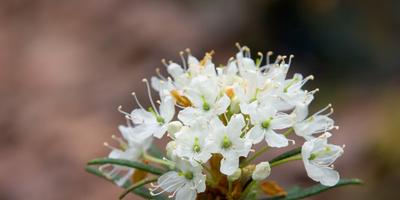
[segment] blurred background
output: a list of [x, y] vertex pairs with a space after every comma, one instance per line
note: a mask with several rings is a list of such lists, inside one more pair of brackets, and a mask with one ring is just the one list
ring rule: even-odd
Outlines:
[[[282, 0], [249, 1], [229, 0], [207, 1], [183, 0], [179, 1], [85, 0], [52, 1], [48, 0], [0, 0], [0, 131], [0, 199], [10, 200], [35, 199], [116, 199], [122, 190], [96, 177], [84, 172], [85, 162], [92, 158], [105, 156], [109, 151], [101, 144], [111, 140], [110, 136], [117, 133], [117, 126], [125, 121], [115, 108], [123, 104], [126, 110], [133, 109], [132, 91], [136, 91], [143, 102], [148, 102], [141, 79], [153, 75], [156, 67], [162, 67], [160, 59], [179, 60], [178, 52], [189, 46], [194, 55], [201, 57], [204, 52], [212, 49], [216, 51], [215, 59], [216, 63], [225, 63], [230, 56], [236, 53], [235, 42], [239, 42], [252, 48], [252, 52], [273, 50], [277, 54], [294, 54], [295, 58], [290, 71], [313, 75], [317, 78], [307, 88], [321, 88], [311, 109], [315, 111], [332, 102], [335, 109], [334, 117], [341, 129], [333, 136], [333, 143], [346, 145], [344, 156], [337, 161], [336, 167], [344, 178], [359, 177], [367, 183], [362, 187], [354, 186], [336, 189], [311, 199], [394, 199], [399, 196], [400, 172], [398, 168], [400, 161], [400, 60], [400, 1], [390, 0], [379, 1], [369, 0], [300, 0], [296, 1]], [[277, 168], [272, 178], [287, 188], [295, 183], [304, 186], [314, 184], [307, 176], [300, 162]], [[132, 195], [127, 199], [138, 199]]]

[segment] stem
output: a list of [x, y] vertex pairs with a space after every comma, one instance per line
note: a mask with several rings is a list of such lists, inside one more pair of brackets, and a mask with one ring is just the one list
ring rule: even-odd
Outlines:
[[290, 128], [284, 132], [283, 135], [287, 137], [288, 136], [292, 133], [294, 129], [292, 128]]
[[275, 161], [277, 162], [270, 163], [270, 166], [273, 167], [289, 162], [289, 161], [302, 160], [302, 158], [301, 154], [297, 154], [299, 155], [295, 155], [281, 160]]
[[171, 161], [164, 159], [160, 159], [152, 156], [146, 153], [143, 153], [143, 158], [146, 160], [156, 163], [168, 166], [169, 167], [173, 168], [175, 167], [175, 163]]
[[246, 200], [248, 195], [252, 189], [257, 183], [257, 181], [253, 180], [252, 180], [245, 189], [242, 194], [240, 198], [240, 200]]
[[240, 167], [243, 167], [249, 164], [259, 156], [266, 152], [269, 148], [268, 146], [265, 146], [263, 147], [259, 150], [257, 152], [256, 151], [254, 155], [250, 157], [241, 164]]
[[228, 194], [230, 195], [232, 191], [232, 181], [229, 181], [228, 179]]
[[157, 181], [157, 178], [149, 179], [146, 178], [142, 180], [138, 182], [137, 182], [130, 187], [119, 196], [119, 199], [123, 199], [127, 194], [140, 187], [149, 183]]

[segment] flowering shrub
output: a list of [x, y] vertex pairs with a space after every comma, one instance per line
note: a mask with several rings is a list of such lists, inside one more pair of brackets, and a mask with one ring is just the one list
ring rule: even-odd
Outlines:
[[[263, 54], [259, 53], [259, 58], [254, 61], [251, 57], [249, 48], [237, 45], [239, 50], [235, 57], [228, 60], [227, 64], [216, 67], [212, 60], [213, 52], [206, 53], [202, 60], [198, 60], [187, 49], [187, 59], [181, 51], [182, 64], [162, 61], [170, 76], [163, 76], [157, 69], [157, 77], [152, 77], [150, 81], [143, 79], [147, 89], [151, 106], [145, 109], [133, 92], [133, 96], [138, 107], [131, 112], [123, 111], [120, 106], [118, 110], [126, 116], [127, 124], [118, 127], [122, 137], [112, 136], [118, 143], [117, 147], [104, 143], [111, 151], [107, 158], [91, 160], [88, 165], [101, 165], [97, 168], [88, 167], [87, 170], [114, 182], [118, 185], [127, 189], [120, 197], [133, 192], [146, 198], [159, 199], [174, 198], [178, 200], [211, 199], [255, 199], [264, 193], [271, 198], [296, 199], [316, 194], [332, 187], [360, 182], [356, 180], [340, 180], [339, 174], [333, 167], [334, 161], [343, 154], [343, 147], [328, 143], [332, 130], [338, 128], [330, 116], [333, 111], [330, 104], [314, 114], [309, 114], [309, 106], [318, 90], [307, 91], [301, 88], [307, 81], [312, 80], [313, 76], [304, 77], [297, 73], [287, 79], [287, 74], [293, 57], [279, 56], [272, 62], [270, 60], [272, 53], [268, 53], [263, 63]], [[275, 182], [267, 179], [276, 166], [295, 160], [302, 160], [307, 174], [313, 180], [321, 184], [311, 188], [291, 190], [287, 192]], [[291, 148], [291, 150], [271, 160], [254, 164], [255, 159], [267, 151], [275, 148]], [[164, 155], [151, 143], [155, 139], [165, 138], [170, 140], [166, 146]], [[290, 134], [295, 134], [301, 137], [296, 143], [303, 143], [301, 148], [292, 147], [295, 143]], [[151, 87], [158, 93], [159, 100], [154, 100]], [[262, 148], [255, 150], [254, 145], [260, 143]]]

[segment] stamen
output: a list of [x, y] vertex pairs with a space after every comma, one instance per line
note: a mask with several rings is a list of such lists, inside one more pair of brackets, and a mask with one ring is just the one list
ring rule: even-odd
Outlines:
[[282, 58], [282, 56], [280, 55], [278, 55], [274, 63], [274, 64], [278, 64]]
[[290, 67], [293, 57], [294, 59], [294, 55], [290, 55], [289, 58], [288, 66], [289, 65]]
[[122, 105], [121, 105], [119, 106], [118, 106], [117, 110], [121, 113], [125, 115], [125, 116], [129, 116], [131, 115], [127, 112], [122, 110]]
[[257, 63], [256, 62], [257, 67], [261, 67], [260, 66], [263, 60], [263, 54], [260, 52], [257, 53], [260, 57]]
[[157, 110], [156, 107], [152, 98], [151, 91], [149, 83], [147, 79], [142, 79], [142, 80], [146, 85], [149, 99], [152, 106], [154, 110], [157, 114], [158, 116], [159, 114]]
[[168, 65], [166, 61], [167, 60], [163, 58], [162, 60], [161, 58], [161, 63], [166, 67], [168, 67]]
[[179, 52], [181, 58], [184, 69], [185, 70], [187, 70], [187, 65], [183, 55], [184, 55], [184, 52], [182, 51]]
[[140, 103], [135, 92], [130, 93], [133, 94], [131, 95], [135, 97], [134, 98], [136, 102], [136, 103], [141, 109], [146, 110], [144, 108]]
[[104, 142], [103, 145], [108, 148], [112, 150], [119, 150], [119, 149], [110, 145], [106, 142]]
[[[314, 116], [318, 115], [330, 108], [333, 106], [330, 104], [328, 104], [328, 105], [319, 111], [314, 114]], [[330, 110], [333, 112], [333, 109]]]
[[159, 78], [165, 81], [168, 80], [160, 73], [160, 69], [158, 68], [156, 68], [156, 73]]
[[281, 59], [281, 63], [280, 64], [282, 65], [286, 63], [285, 60], [287, 58], [286, 54], [285, 56], [282, 56]]
[[270, 65], [270, 58], [273, 54], [273, 52], [272, 51], [268, 51], [266, 55], [266, 64], [269, 65]]
[[238, 49], [240, 51], [242, 51], [242, 47], [240, 46], [239, 42], [236, 42], [235, 45]]

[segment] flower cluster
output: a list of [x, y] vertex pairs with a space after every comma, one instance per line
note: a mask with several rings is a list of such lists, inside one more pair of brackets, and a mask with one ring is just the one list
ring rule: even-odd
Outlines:
[[[120, 148], [113, 147], [109, 157], [137, 161], [153, 161], [146, 152], [154, 137], [159, 139], [166, 135], [171, 140], [166, 147], [166, 158], [157, 162], [166, 165], [171, 170], [160, 176], [151, 189], [153, 196], [165, 192], [179, 200], [186, 199], [194, 200], [198, 194], [215, 185], [212, 171], [216, 170], [231, 182], [247, 175], [244, 171], [250, 169], [250, 179], [260, 181], [268, 177], [274, 164], [267, 162], [262, 162], [256, 165], [252, 164], [253, 159], [270, 148], [280, 148], [292, 146], [295, 142], [287, 137], [292, 133], [304, 138], [301, 153], [294, 158], [303, 160], [306, 172], [310, 178], [327, 186], [334, 186], [339, 180], [339, 173], [333, 169], [332, 163], [344, 153], [342, 147], [328, 143], [331, 130], [337, 128], [330, 116], [333, 110], [330, 105], [313, 114], [309, 114], [309, 106], [318, 90], [307, 91], [301, 87], [314, 76], [305, 77], [297, 73], [287, 79], [288, 71], [293, 57], [279, 56], [272, 62], [270, 60], [272, 53], [267, 53], [265, 60], [262, 53], [256, 60], [252, 60], [249, 48], [238, 46], [239, 52], [224, 65], [216, 67], [212, 60], [213, 52], [208, 53], [200, 60], [191, 55], [188, 49], [186, 55], [181, 51], [182, 64], [163, 61], [169, 76], [164, 76], [157, 70], [158, 76], [143, 80], [147, 87], [151, 107], [145, 109], [133, 92], [138, 108], [129, 113], [119, 109], [127, 118], [127, 125], [118, 127], [124, 139], [114, 137], [120, 144]], [[132, 176], [133, 170], [124, 166], [101, 166], [109, 170], [102, 169], [111, 177], [119, 176], [117, 184], [123, 185]], [[218, 169], [210, 169], [210, 161], [218, 156]], [[160, 100], [153, 100], [152, 87], [158, 94]], [[262, 149], [254, 153], [254, 145], [261, 143]]]

